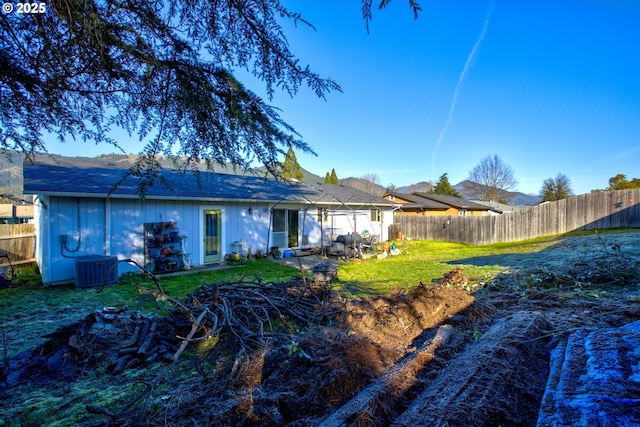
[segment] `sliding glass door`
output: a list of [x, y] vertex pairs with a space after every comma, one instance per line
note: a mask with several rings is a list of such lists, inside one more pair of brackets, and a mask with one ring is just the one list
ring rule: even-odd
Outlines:
[[272, 245], [282, 248], [294, 248], [299, 246], [299, 210], [278, 209], [274, 209], [272, 219]]

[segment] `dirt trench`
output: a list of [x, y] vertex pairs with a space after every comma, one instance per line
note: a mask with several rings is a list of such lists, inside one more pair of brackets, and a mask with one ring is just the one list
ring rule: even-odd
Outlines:
[[[589, 298], [567, 298], [566, 293], [539, 291], [523, 295], [506, 288], [472, 295], [448, 283], [421, 285], [406, 292], [359, 300], [343, 300], [323, 286], [310, 286], [293, 281], [258, 297], [254, 288], [239, 290], [255, 298], [253, 305], [247, 305], [248, 298], [237, 298], [239, 288], [213, 285], [199, 288], [190, 302], [183, 303], [197, 315], [202, 307], [223, 307], [245, 321], [252, 314], [273, 309], [274, 302], [283, 302], [270, 317], [280, 319], [275, 332], [258, 339], [250, 334], [238, 341], [238, 330], [221, 329], [212, 348], [198, 357], [186, 358], [176, 369], [189, 369], [199, 373], [186, 380], [177, 372], [162, 379], [172, 397], [157, 401], [153, 411], [134, 401], [113, 409], [87, 405], [88, 415], [75, 424], [82, 426], [128, 425], [171, 426], [189, 425], [288, 426], [384, 426], [481, 425], [534, 426], [549, 371], [549, 349], [576, 327], [618, 327], [640, 318], [639, 304], [629, 304], [624, 288], [602, 301]], [[118, 380], [129, 370], [139, 370], [159, 364], [170, 365], [182, 342], [175, 338], [187, 336], [193, 323], [179, 309], [168, 317], [148, 319], [136, 311], [110, 308], [52, 332], [46, 344], [10, 359], [0, 375], [0, 395], [8, 397], [21, 387], [38, 387], [44, 391], [63, 383], [74, 384], [90, 371], [103, 370], [106, 381]], [[139, 403], [153, 398], [149, 395], [140, 397]], [[286, 308], [304, 308], [287, 313]]]

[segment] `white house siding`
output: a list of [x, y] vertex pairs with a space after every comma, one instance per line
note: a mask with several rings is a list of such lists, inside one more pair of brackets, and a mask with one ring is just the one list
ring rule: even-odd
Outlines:
[[[36, 203], [34, 210], [34, 215], [39, 242], [37, 253], [37, 258], [44, 284], [51, 284], [68, 283], [74, 281], [75, 259], [80, 256], [89, 255], [106, 255], [105, 234], [105, 203], [102, 199], [80, 198], [40, 197]], [[61, 242], [61, 236], [66, 236], [67, 241], [66, 246]]]
[[[109, 255], [116, 256], [120, 260], [130, 258], [141, 265], [145, 264], [143, 224], [149, 222], [176, 222], [179, 229], [179, 234], [187, 237], [184, 241], [184, 251], [192, 252], [194, 236], [198, 237], [198, 212], [197, 205], [185, 202], [166, 200], [147, 200], [143, 202], [138, 199], [108, 199], [107, 205], [109, 222]], [[135, 266], [120, 262], [119, 273], [138, 270]]]
[[228, 222], [228, 228], [223, 236], [222, 246], [227, 253], [232, 251], [232, 244], [242, 239], [243, 243], [254, 253], [258, 250], [267, 251], [267, 242], [269, 238], [270, 212], [270, 208], [268, 204], [264, 203], [242, 203], [240, 204], [235, 204], [233, 208], [223, 214], [223, 221]]
[[[254, 251], [258, 249], [265, 250], [269, 223], [268, 205], [228, 202], [223, 203], [215, 202], [207, 203], [186, 201], [148, 200], [142, 205], [139, 200], [120, 199], [110, 201], [111, 235], [111, 255], [116, 255], [119, 259], [131, 258], [140, 264], [144, 263], [143, 223], [148, 222], [160, 222], [171, 221], [177, 223], [180, 235], [185, 237], [183, 250], [188, 254], [192, 266], [203, 265], [202, 243], [204, 239], [203, 220], [203, 212], [209, 210], [220, 210], [222, 215], [221, 232], [221, 240], [222, 256], [232, 251], [232, 244], [242, 239], [244, 243]], [[134, 271], [134, 267], [122, 265], [119, 272]], [[248, 213], [250, 207], [252, 212]]]
[[[75, 258], [86, 255], [114, 255], [120, 260], [130, 258], [143, 266], [145, 262], [143, 223], [148, 222], [177, 222], [180, 235], [185, 236], [183, 250], [188, 253], [192, 267], [203, 264], [202, 246], [203, 237], [203, 211], [208, 210], [218, 210], [222, 211], [221, 240], [222, 256], [230, 252], [232, 243], [242, 239], [254, 252], [259, 249], [266, 251], [269, 229], [270, 211], [267, 203], [255, 204], [228, 202], [217, 202], [205, 203], [198, 201], [147, 200], [143, 203], [138, 199], [120, 199], [41, 197], [42, 204], [36, 207], [36, 224], [39, 240], [37, 256], [45, 286], [74, 282]], [[136, 267], [127, 263], [119, 263], [118, 272], [138, 271]], [[68, 250], [64, 250], [60, 240], [60, 235], [66, 235]]]
[[[120, 260], [131, 258], [141, 265], [145, 264], [143, 224], [147, 222], [177, 222], [180, 235], [185, 236], [183, 250], [188, 253], [192, 266], [203, 265], [203, 211], [208, 210], [218, 210], [222, 211], [221, 239], [222, 257], [232, 251], [232, 244], [241, 239], [254, 254], [258, 249], [266, 253], [273, 244], [271, 217], [272, 204], [265, 203], [188, 201], [170, 200], [108, 199], [100, 198], [40, 197], [35, 209], [35, 218], [39, 242], [37, 256], [45, 286], [74, 282], [75, 258], [86, 255], [114, 255]], [[333, 234], [342, 234], [356, 231], [360, 233], [365, 230], [386, 240], [386, 231], [393, 218], [392, 211], [384, 212], [382, 222], [372, 221], [370, 208], [357, 211], [333, 211], [323, 223], [319, 223], [317, 206], [297, 204], [279, 204], [277, 208], [299, 211], [299, 236], [300, 247], [320, 247], [323, 243], [321, 235], [325, 235], [325, 246]], [[136, 267], [126, 263], [119, 263], [118, 272], [138, 271]], [[66, 250], [61, 242], [60, 236], [67, 236]]]

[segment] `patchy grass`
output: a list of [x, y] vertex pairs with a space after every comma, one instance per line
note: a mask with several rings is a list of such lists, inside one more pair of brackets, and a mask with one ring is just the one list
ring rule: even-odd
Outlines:
[[[594, 231], [573, 233], [521, 242], [485, 246], [481, 247], [454, 243], [430, 241], [395, 241], [402, 254], [384, 259], [371, 258], [359, 263], [345, 263], [340, 268], [334, 288], [348, 296], [382, 295], [398, 288], [411, 288], [421, 283], [430, 283], [440, 280], [446, 272], [458, 267], [472, 280], [466, 286], [468, 290], [476, 290], [506, 271], [546, 266], [552, 268], [559, 262], [566, 262], [568, 258], [577, 262], [599, 250], [619, 244], [628, 252], [640, 256], [640, 230], [609, 230], [596, 235]], [[150, 280], [139, 275], [124, 275], [119, 285], [103, 288], [76, 289], [73, 285], [43, 288], [35, 269], [30, 267], [19, 271], [16, 277], [21, 286], [0, 290], [0, 351], [9, 356], [43, 342], [42, 335], [70, 322], [81, 319], [90, 313], [105, 306], [128, 307], [150, 315], [166, 313], [169, 303], [155, 297], [155, 286]], [[266, 282], [284, 281], [300, 274], [297, 269], [262, 259], [249, 261], [244, 265], [171, 276], [159, 276], [163, 288], [167, 294], [180, 299], [200, 285], [260, 278]]]
[[[395, 241], [402, 254], [384, 259], [371, 258], [360, 263], [346, 263], [341, 266], [334, 288], [348, 296], [382, 295], [398, 288], [411, 288], [421, 283], [431, 283], [441, 279], [445, 273], [457, 267], [462, 267], [464, 275], [472, 279], [466, 286], [468, 290], [476, 290], [508, 270], [547, 266], [551, 268], [560, 260], [566, 261], [568, 256], [576, 261], [604, 247], [620, 244], [628, 251], [640, 254], [640, 230], [614, 230], [597, 234], [592, 231], [536, 239], [528, 241], [479, 247], [470, 245], [431, 241]], [[90, 313], [105, 306], [128, 307], [150, 315], [166, 313], [169, 303], [155, 297], [155, 286], [150, 280], [139, 275], [124, 275], [119, 285], [103, 288], [76, 289], [73, 285], [43, 288], [35, 268], [25, 268], [15, 275], [21, 286], [0, 290], [0, 321], [1, 351], [9, 356], [43, 342], [41, 335], [73, 321], [81, 319]], [[249, 261], [244, 265], [171, 276], [159, 276], [163, 288], [167, 294], [179, 299], [201, 285], [229, 281], [250, 280], [259, 277], [266, 282], [287, 280], [300, 274], [297, 269], [262, 259]]]
[[465, 275], [473, 279], [466, 286], [469, 291], [476, 290], [506, 271], [512, 271], [543, 267], [556, 268], [564, 264], [579, 263], [610, 252], [613, 247], [623, 248], [624, 253], [634, 256], [640, 256], [640, 229], [622, 229], [599, 232], [584, 231], [520, 242], [498, 244], [480, 247], [471, 245], [436, 241], [410, 241], [394, 242], [402, 253], [398, 256], [381, 259], [372, 258], [359, 263], [347, 263], [339, 269], [337, 287], [344, 292], [356, 296], [362, 296], [374, 294], [385, 294], [397, 288], [410, 288], [423, 283], [429, 283], [440, 280], [445, 273], [457, 267], [461, 267]]
[[[44, 287], [32, 271], [17, 274], [20, 285], [0, 291], [0, 351], [10, 356], [29, 348], [39, 345], [44, 341], [42, 335], [53, 331], [59, 327], [85, 317], [92, 312], [105, 307], [127, 307], [140, 310], [147, 315], [163, 314], [171, 307], [168, 302], [156, 297], [156, 287], [150, 279], [136, 274], [123, 275], [118, 285], [101, 288], [76, 289], [74, 285]], [[163, 290], [174, 298], [181, 299], [200, 285], [253, 279], [259, 277], [266, 282], [276, 282], [285, 281], [300, 274], [295, 268], [280, 265], [265, 259], [249, 261], [244, 265], [172, 276], [159, 276]], [[23, 277], [30, 279], [23, 284]]]
[[551, 237], [522, 242], [479, 247], [472, 245], [434, 241], [395, 241], [396, 246], [402, 253], [397, 256], [380, 259], [371, 257], [360, 264], [348, 263], [340, 268], [338, 285], [346, 292], [359, 296], [370, 294], [385, 294], [397, 288], [410, 288], [423, 283], [431, 283], [440, 279], [444, 274], [457, 266], [463, 268], [466, 275], [474, 279], [470, 289], [490, 281], [508, 266], [499, 262], [480, 265], [474, 261], [483, 257], [518, 254], [529, 254], [542, 251], [557, 243], [557, 237]]
[[[384, 294], [395, 288], [409, 288], [439, 280], [450, 271], [461, 267], [465, 277], [470, 277], [469, 290], [477, 289], [507, 271], [542, 266], [562, 262], [579, 262], [595, 252], [621, 245], [626, 252], [640, 257], [640, 230], [625, 230], [623, 235], [617, 231], [602, 233], [585, 232], [515, 243], [482, 247], [442, 242], [417, 241], [395, 242], [403, 254], [390, 258], [365, 260], [358, 264], [349, 262], [341, 266], [335, 288], [349, 295]], [[155, 287], [151, 281], [136, 275], [125, 276], [119, 285], [104, 288], [76, 289], [72, 286], [43, 288], [38, 279], [36, 270], [22, 271], [17, 280], [25, 285], [0, 290], [0, 360], [43, 343], [42, 334], [53, 332], [57, 327], [83, 318], [90, 313], [105, 306], [137, 308], [150, 315], [165, 313], [169, 303], [155, 298]], [[3, 397], [5, 406], [0, 412], [0, 425], [70, 425], [97, 418], [86, 413], [86, 403], [94, 403], [110, 408], [119, 407], [129, 399], [164, 366], [159, 365], [141, 369], [132, 369], [116, 376], [97, 370], [70, 385], [62, 382], [41, 387], [26, 385], [7, 391]], [[260, 278], [266, 282], [287, 280], [299, 274], [298, 270], [265, 260], [251, 260], [245, 265], [173, 276], [159, 276], [165, 293], [181, 299], [200, 285]], [[165, 399], [183, 399], [180, 386], [196, 381], [206, 381], [202, 368], [194, 362], [195, 356], [207, 354], [217, 341], [213, 339], [189, 350], [190, 357], [185, 357], [173, 366], [166, 382], [158, 386], [148, 404], [151, 412], [163, 410]], [[518, 282], [538, 286], [538, 282], [551, 283], [546, 269], [542, 268], [531, 275], [518, 278]], [[478, 329], [469, 329], [475, 338], [481, 333]], [[583, 294], [595, 290], [582, 285]], [[515, 295], [520, 288], [506, 288]], [[568, 317], [561, 313], [559, 320]], [[298, 351], [292, 345], [289, 351]]]

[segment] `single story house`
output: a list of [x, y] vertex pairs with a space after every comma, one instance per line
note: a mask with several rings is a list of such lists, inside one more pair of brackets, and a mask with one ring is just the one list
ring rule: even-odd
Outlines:
[[505, 214], [514, 212], [523, 208], [522, 206], [514, 206], [503, 203], [492, 201], [473, 200], [473, 202], [479, 204], [488, 206], [493, 209], [496, 213], [500, 213]]
[[398, 205], [395, 215], [446, 216], [482, 216], [495, 214], [499, 214], [499, 211], [489, 206], [469, 201], [458, 197], [420, 192], [413, 192], [409, 194], [393, 192], [387, 192], [381, 197]]
[[449, 205], [434, 201], [430, 201], [411, 194], [388, 192], [382, 196], [384, 199], [394, 203], [397, 205], [396, 215], [450, 215], [447, 213], [451, 208]]
[[[337, 235], [366, 231], [384, 241], [393, 218], [393, 202], [358, 190], [338, 185], [279, 181], [253, 176], [201, 172], [198, 178], [195, 174], [163, 170], [158, 171], [164, 184], [157, 182], [149, 188], [144, 200], [137, 193], [138, 178], [129, 177], [110, 193], [127, 169], [86, 166], [82, 167], [35, 163], [24, 165], [24, 193], [34, 195], [34, 219], [37, 237], [36, 257], [45, 286], [79, 281], [80, 261], [102, 256], [120, 260], [129, 258], [149, 268], [187, 268], [225, 261], [225, 255], [236, 252], [267, 253], [272, 249], [327, 247]], [[176, 262], [160, 264], [156, 261], [164, 254], [182, 254]], [[117, 274], [139, 270], [129, 263], [117, 262]]]

